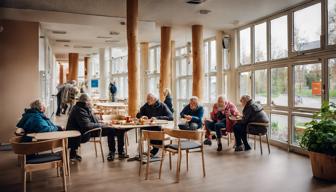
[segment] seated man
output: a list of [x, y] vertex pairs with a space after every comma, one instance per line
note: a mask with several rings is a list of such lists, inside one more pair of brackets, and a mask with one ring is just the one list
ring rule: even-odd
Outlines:
[[192, 97], [191, 97], [188, 105], [184, 107], [180, 114], [181, 118], [183, 118], [187, 121], [184, 123], [182, 123], [178, 125], [180, 129], [185, 130], [194, 130], [198, 129], [202, 127], [202, 120], [204, 112], [204, 110], [202, 106], [199, 106], [198, 101], [198, 97], [194, 96]]
[[215, 131], [216, 133], [218, 146], [217, 151], [221, 151], [222, 149], [222, 145], [221, 141], [222, 133], [221, 129], [225, 127], [227, 132], [231, 132], [232, 131], [232, 127], [235, 122], [230, 120], [229, 117], [231, 115], [238, 115], [239, 113], [235, 105], [232, 103], [224, 99], [223, 96], [219, 96], [218, 99], [217, 103], [214, 104], [212, 112], [210, 113], [211, 117], [211, 120], [206, 120], [205, 122], [206, 134], [207, 138], [204, 142], [205, 145], [211, 145], [211, 138], [210, 131]]
[[45, 106], [40, 100], [36, 100], [30, 104], [30, 108], [29, 109], [25, 109], [25, 112], [20, 120], [17, 124], [16, 127], [24, 129], [25, 134], [26, 133], [30, 133], [47, 132], [51, 132], [60, 130], [64, 130], [59, 126], [54, 125], [48, 117], [44, 114], [45, 110]]
[[[67, 130], [77, 130], [81, 132], [81, 137], [69, 138], [70, 159], [81, 161], [81, 157], [77, 154], [76, 150], [77, 150], [80, 144], [89, 141], [91, 134], [84, 134], [85, 132], [95, 128], [102, 127], [102, 124], [98, 122], [98, 119], [92, 114], [91, 105], [91, 100], [88, 95], [84, 93], [79, 97], [79, 101], [76, 103], [69, 115], [67, 126]], [[124, 131], [118, 132], [117, 130], [110, 128], [105, 128], [103, 132], [108, 136], [108, 144], [110, 152], [108, 156], [108, 160], [114, 160], [115, 148], [115, 143], [114, 136], [117, 135], [118, 139], [118, 150], [120, 158], [124, 155], [123, 149], [124, 137]]]
[[267, 114], [264, 112], [263, 107], [259, 104], [255, 103], [251, 98], [250, 96], [246, 95], [245, 95], [241, 97], [240, 101], [243, 107], [243, 115], [242, 120], [238, 121], [239, 122], [235, 124], [233, 128], [235, 137], [236, 143], [235, 151], [243, 151], [242, 142], [243, 141], [245, 151], [250, 150], [251, 148], [247, 141], [247, 132], [246, 128], [248, 123], [253, 122], [268, 123], [269, 121]]
[[[138, 118], [143, 118], [147, 119], [149, 118], [156, 119], [154, 118], [165, 120], [173, 120], [173, 116], [171, 112], [166, 105], [158, 100], [153, 94], [149, 93], [147, 96], [147, 103], [146, 103], [140, 108], [140, 112], [135, 116]], [[162, 127], [158, 126], [153, 126], [146, 129], [153, 131], [160, 131]], [[159, 149], [157, 148], [153, 148], [150, 152], [152, 156], [154, 156], [158, 153]], [[156, 144], [159, 145], [162, 143], [159, 141], [151, 141], [152, 144]]]

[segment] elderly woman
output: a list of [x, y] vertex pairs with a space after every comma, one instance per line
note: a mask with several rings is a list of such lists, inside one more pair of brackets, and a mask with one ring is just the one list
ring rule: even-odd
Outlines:
[[49, 118], [44, 114], [45, 112], [45, 106], [40, 100], [36, 100], [30, 104], [30, 108], [25, 110], [24, 114], [22, 116], [21, 120], [17, 123], [16, 127], [24, 129], [25, 133], [30, 133], [47, 132], [51, 132], [55, 131], [62, 130], [62, 128], [53, 124]]
[[236, 107], [233, 103], [225, 100], [223, 96], [219, 96], [217, 101], [218, 102], [213, 105], [213, 109], [211, 113], [210, 112], [211, 118], [211, 120], [206, 120], [205, 123], [206, 134], [207, 138], [204, 142], [205, 145], [212, 145], [210, 131], [215, 131], [216, 133], [218, 146], [217, 151], [221, 151], [222, 149], [221, 136], [222, 138], [222, 128], [226, 128], [227, 133], [228, 132], [232, 132], [232, 128], [235, 122], [229, 119], [230, 114], [235, 116], [239, 114], [239, 112]]
[[174, 112], [172, 101], [172, 99], [170, 89], [166, 88], [165, 88], [163, 92], [165, 98], [164, 102], [172, 113]]
[[[247, 133], [246, 129], [248, 123], [253, 122], [268, 123], [269, 121], [267, 114], [264, 112], [263, 108], [260, 104], [256, 103], [252, 100], [250, 96], [246, 95], [245, 95], [241, 97], [240, 101], [243, 107], [243, 115], [242, 120], [235, 124], [233, 128], [235, 137], [236, 143], [235, 151], [243, 151], [243, 150], [247, 151], [251, 149], [251, 148], [247, 141]], [[244, 145], [244, 149], [242, 146], [242, 141]]]
[[202, 120], [204, 112], [204, 111], [203, 107], [199, 105], [198, 101], [198, 97], [194, 96], [190, 98], [189, 103], [188, 105], [184, 107], [180, 114], [181, 118], [183, 118], [187, 121], [183, 123], [181, 123], [178, 125], [180, 129], [185, 130], [194, 130], [198, 129], [202, 127]]

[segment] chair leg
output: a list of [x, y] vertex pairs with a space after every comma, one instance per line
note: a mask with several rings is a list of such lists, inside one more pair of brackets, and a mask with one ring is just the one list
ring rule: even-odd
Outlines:
[[25, 170], [23, 170], [23, 191], [26, 192], [26, 184], [27, 176]]
[[147, 153], [147, 157], [146, 168], [146, 179], [145, 177], [146, 181], [148, 179], [149, 171], [149, 167], [150, 161], [149, 163], [150, 159], [149, 149], [150, 147], [148, 143]]
[[228, 148], [230, 145], [231, 133], [227, 133], [228, 139]]
[[139, 171], [139, 176], [141, 176], [142, 167], [143, 161], [143, 145], [142, 147], [143, 143], [144, 142], [140, 141], [139, 152], [140, 150], [139, 159], [140, 157]]
[[32, 182], [32, 172], [27, 172], [28, 176], [28, 182]]
[[178, 153], [177, 161], [176, 176], [176, 181], [178, 184], [179, 180], [180, 168], [180, 166], [181, 153], [179, 150]]
[[159, 179], [161, 179], [161, 177], [162, 167], [165, 155], [165, 151], [163, 147], [162, 150], [162, 152], [160, 165], [159, 174]]
[[63, 172], [62, 176], [63, 186], [65, 192], [67, 191], [66, 177], [64, 169], [66, 167], [62, 166], [62, 174]]
[[[60, 172], [59, 167], [57, 167], [56, 170], [57, 173], [57, 177], [60, 177]], [[56, 165], [58, 166], [60, 165]]]
[[261, 155], [263, 154], [262, 147], [261, 134], [259, 134], [260, 147]]
[[254, 150], [256, 150], [256, 135], [254, 135]]
[[270, 147], [269, 143], [268, 134], [266, 132], [266, 138], [268, 149], [269, 155], [270, 153]]
[[137, 144], [138, 142], [138, 133], [137, 129], [133, 129], [135, 130], [135, 138]]
[[203, 145], [201, 151], [202, 161], [203, 175], [204, 178], [206, 176], [205, 167], [204, 154], [204, 152]]
[[100, 146], [101, 154], [103, 162], [105, 161], [104, 158], [103, 148], [102, 145], [102, 141], [100, 140], [99, 142]]
[[172, 163], [171, 156], [171, 152], [169, 152], [169, 162], [170, 170], [172, 170]]
[[188, 161], [189, 157], [188, 159], [189, 154], [189, 150], [186, 150], [186, 162], [187, 172], [189, 168], [188, 169], [189, 165], [188, 167]]
[[128, 154], [128, 145], [129, 147], [128, 137], [127, 133], [125, 133], [124, 140], [125, 146], [124, 144], [125, 149], [125, 153]]
[[98, 157], [97, 149], [95, 137], [93, 137], [94, 148], [95, 150], [96, 157]]

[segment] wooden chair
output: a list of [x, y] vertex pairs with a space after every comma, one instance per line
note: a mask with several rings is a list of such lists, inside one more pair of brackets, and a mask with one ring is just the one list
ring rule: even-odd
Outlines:
[[[15, 153], [22, 156], [22, 163], [21, 161], [23, 184], [23, 191], [26, 192], [26, 187], [27, 173], [31, 176], [32, 172], [37, 171], [56, 168], [56, 169], [61, 168], [62, 170], [62, 175], [63, 185], [64, 191], [67, 191], [65, 171], [66, 167], [65, 142], [63, 139], [51, 140], [42, 141], [38, 142], [27, 142], [21, 143], [21, 137], [14, 137], [9, 140]], [[57, 148], [62, 149], [57, 153], [50, 153], [38, 154], [36, 153], [45, 152], [50, 150], [52, 151]]]
[[[268, 133], [267, 128], [269, 127], [269, 123], [264, 123], [252, 122], [247, 125], [247, 134], [254, 135], [254, 151], [256, 148], [256, 136], [259, 136], [260, 145], [260, 149], [261, 155], [263, 154], [262, 145], [261, 137], [265, 135], [266, 137], [266, 138], [268, 149], [269, 155], [270, 153], [270, 148], [269, 144]], [[253, 130], [251, 129], [256, 128]]]
[[[161, 174], [163, 161], [164, 160], [165, 152], [164, 148], [165, 148], [164, 142], [165, 138], [165, 135], [163, 131], [151, 131], [143, 130], [142, 132], [143, 136], [141, 137], [140, 146], [140, 158], [139, 175], [141, 175], [142, 166], [143, 162], [144, 146], [144, 141], [146, 141], [147, 145], [147, 149], [146, 156], [147, 154], [146, 169], [146, 173], [145, 177], [146, 181], [148, 179], [149, 171], [150, 157], [150, 153], [149, 151], [151, 146], [154, 147], [156, 147], [162, 149], [161, 159], [160, 160], [159, 179], [161, 178]], [[151, 144], [150, 142], [151, 140], [155, 140], [162, 141], [162, 143], [161, 145]]]
[[84, 133], [83, 135], [88, 134], [90, 133], [91, 135], [90, 141], [88, 141], [94, 144], [94, 146], [96, 157], [98, 157], [97, 146], [96, 147], [97, 143], [100, 145], [100, 149], [103, 162], [105, 161], [104, 158], [104, 156], [102, 144], [102, 128], [96, 128], [92, 129]]
[[204, 158], [204, 144], [203, 146], [204, 131], [199, 130], [193, 131], [182, 130], [170, 129], [166, 128], [165, 130], [164, 128], [164, 133], [172, 137], [177, 138], [177, 144], [170, 144], [165, 147], [165, 151], [168, 151], [170, 160], [171, 162], [171, 153], [176, 154], [178, 154], [177, 166], [176, 175], [177, 182], [179, 182], [180, 169], [181, 167], [182, 151], [186, 151], [186, 160], [187, 172], [188, 170], [189, 153], [194, 152], [201, 152], [203, 174], [203, 178], [204, 177], [206, 176]]

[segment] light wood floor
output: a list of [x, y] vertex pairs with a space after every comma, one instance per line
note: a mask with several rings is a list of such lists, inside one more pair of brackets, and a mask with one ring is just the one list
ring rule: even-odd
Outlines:
[[[103, 163], [101, 157], [96, 158], [94, 152], [93, 144], [87, 143], [82, 146], [81, 154], [83, 158], [83, 162], [71, 164], [72, 175], [68, 180], [68, 187], [69, 191], [79, 191], [83, 192], [100, 191], [123, 191], [152, 192], [187, 191], [217, 191], [238, 192], [242, 191], [255, 192], [276, 192], [280, 191], [301, 192], [315, 191], [324, 192], [336, 192], [336, 184], [316, 180], [312, 176], [309, 159], [306, 157], [284, 151], [275, 147], [271, 147], [271, 155], [265, 154], [262, 157], [259, 150], [246, 152], [235, 153], [231, 147], [224, 146], [224, 150], [218, 153], [214, 144], [210, 147], [206, 146], [205, 156], [206, 170], [207, 176], [203, 179], [201, 167], [201, 158], [198, 153], [190, 154], [189, 172], [186, 171], [185, 157], [182, 162], [181, 175], [180, 183], [175, 183], [175, 166], [169, 172], [168, 157], [165, 161], [161, 180], [158, 179], [158, 173], [159, 163], [151, 163], [151, 171], [150, 180], [146, 181], [144, 177], [138, 177], [138, 162], [116, 161]], [[0, 192], [15, 191], [21, 191], [21, 180], [20, 169], [16, 165], [17, 162], [16, 157], [12, 152], [0, 152]], [[62, 191], [62, 185], [61, 178], [56, 177], [56, 170], [38, 172], [33, 174], [33, 181], [27, 185], [27, 191]], [[134, 131], [130, 131], [130, 139], [131, 145], [129, 150], [131, 155], [135, 155], [136, 147], [134, 136]], [[66, 123], [64, 117], [57, 119], [58, 123], [62, 124]], [[107, 153], [107, 143], [104, 142], [105, 156]], [[175, 165], [176, 156], [173, 156], [173, 165]], [[264, 146], [265, 152], [268, 147]]]

